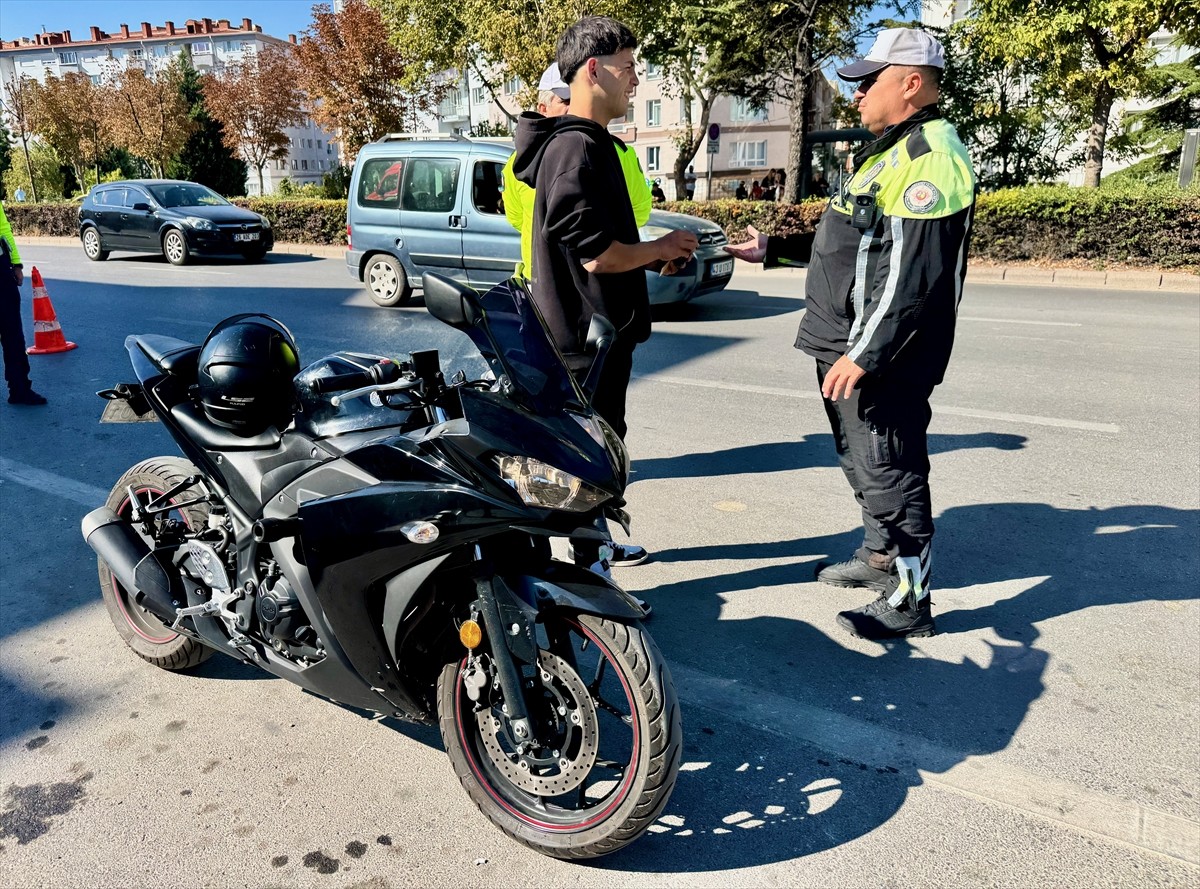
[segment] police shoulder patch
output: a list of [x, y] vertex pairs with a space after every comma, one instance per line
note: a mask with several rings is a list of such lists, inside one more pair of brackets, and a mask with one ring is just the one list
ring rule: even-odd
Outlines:
[[937, 203], [940, 197], [940, 192], [931, 182], [922, 180], [909, 185], [903, 195], [904, 204], [911, 212], [920, 213], [930, 212]]

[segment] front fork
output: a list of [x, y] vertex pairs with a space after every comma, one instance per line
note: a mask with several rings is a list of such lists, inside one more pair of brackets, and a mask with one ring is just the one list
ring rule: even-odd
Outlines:
[[[508, 608], [507, 611], [519, 613], [502, 617], [494, 585], [503, 581], [488, 575], [476, 578], [477, 605], [488, 637], [491, 641], [492, 653], [505, 709], [516, 741], [522, 747], [534, 741], [533, 727], [529, 720], [522, 689], [522, 679], [513, 659], [518, 655], [512, 648], [524, 649], [527, 642], [532, 651], [531, 661], [536, 661], [536, 647], [532, 643], [532, 623], [522, 609]], [[520, 641], [516, 646], [508, 641], [510, 635]]]

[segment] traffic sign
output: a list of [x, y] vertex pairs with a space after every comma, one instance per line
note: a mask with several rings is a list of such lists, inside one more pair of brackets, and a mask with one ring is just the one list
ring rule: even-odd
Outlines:
[[720, 146], [720, 125], [717, 123], [711, 123], [708, 129], [707, 153], [713, 155], [719, 154]]

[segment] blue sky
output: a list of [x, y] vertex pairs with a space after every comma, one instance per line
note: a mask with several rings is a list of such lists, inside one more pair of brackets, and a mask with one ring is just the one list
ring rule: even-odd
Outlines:
[[129, 24], [135, 30], [143, 20], [159, 27], [169, 20], [179, 25], [190, 19], [209, 18], [216, 20], [223, 18], [239, 24], [242, 18], [249, 17], [268, 34], [284, 39], [291, 33], [298, 35], [311, 24], [312, 0], [114, 0], [110, 2], [95, 0], [0, 0], [0, 37], [7, 41], [33, 36], [45, 29], [51, 31], [71, 30], [73, 40], [87, 39], [90, 26], [94, 25], [109, 33], [119, 33], [121, 23]]

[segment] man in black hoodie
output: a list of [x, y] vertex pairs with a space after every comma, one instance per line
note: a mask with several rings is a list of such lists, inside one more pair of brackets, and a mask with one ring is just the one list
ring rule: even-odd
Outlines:
[[633, 51], [638, 42], [626, 25], [607, 17], [592, 16], [580, 19], [560, 36], [555, 57], [562, 77], [571, 88], [570, 113], [553, 119], [529, 112], [519, 118], [513, 171], [518, 179], [535, 189], [531, 293], [573, 371], [584, 373], [590, 360], [582, 353], [593, 314], [605, 316], [619, 331], [592, 399], [594, 408], [623, 439], [626, 433], [625, 410], [634, 348], [650, 335], [650, 308], [643, 269], [650, 268], [671, 274], [678, 260], [687, 261], [699, 244], [694, 234], [676, 231], [650, 242], [641, 243], [623, 174], [606, 125], [624, 114], [637, 83]]

